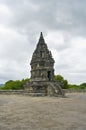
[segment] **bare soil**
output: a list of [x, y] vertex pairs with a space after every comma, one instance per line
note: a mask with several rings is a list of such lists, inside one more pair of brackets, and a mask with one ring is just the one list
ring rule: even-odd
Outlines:
[[0, 95], [0, 130], [86, 130], [86, 93], [69, 93], [71, 94], [66, 94], [66, 98], [48, 97], [34, 97], [15, 95]]

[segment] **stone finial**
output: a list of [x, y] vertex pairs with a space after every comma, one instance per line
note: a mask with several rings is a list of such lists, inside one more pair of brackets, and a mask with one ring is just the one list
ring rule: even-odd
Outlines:
[[39, 42], [39, 44], [44, 43], [45, 43], [44, 36], [43, 38], [43, 33], [41, 31], [40, 36], [38, 44]]

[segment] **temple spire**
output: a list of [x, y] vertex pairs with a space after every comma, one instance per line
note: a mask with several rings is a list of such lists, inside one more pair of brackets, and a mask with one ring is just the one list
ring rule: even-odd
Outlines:
[[43, 33], [41, 31], [40, 37], [44, 38], [43, 37]]
[[45, 43], [44, 36], [43, 38], [43, 33], [41, 31], [40, 36], [38, 44], [39, 42], [39, 44], [44, 43]]

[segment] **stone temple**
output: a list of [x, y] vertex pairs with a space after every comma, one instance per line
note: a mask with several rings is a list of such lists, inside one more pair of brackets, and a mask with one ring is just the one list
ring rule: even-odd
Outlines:
[[25, 90], [29, 92], [29, 94], [33, 94], [32, 93], [35, 95], [37, 94], [42, 95], [57, 96], [63, 96], [64, 94], [62, 89], [60, 83], [56, 82], [54, 76], [54, 64], [55, 62], [52, 56], [51, 51], [49, 51], [49, 50], [46, 43], [45, 44], [45, 40], [44, 40], [42, 32], [41, 32], [39, 40], [35, 50], [32, 56], [32, 59], [30, 64], [31, 66], [31, 75], [30, 82], [28, 82], [25, 86]]

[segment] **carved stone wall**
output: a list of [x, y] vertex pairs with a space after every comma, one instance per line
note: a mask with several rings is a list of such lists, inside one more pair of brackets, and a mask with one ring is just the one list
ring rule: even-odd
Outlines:
[[54, 67], [53, 69], [54, 63], [54, 58], [53, 60], [52, 55], [50, 51], [49, 51], [47, 46], [44, 40], [42, 33], [41, 33], [38, 43], [32, 57], [31, 64], [30, 62], [31, 68], [31, 81], [39, 81], [37, 80], [42, 81], [50, 81], [48, 80], [53, 81], [54, 79]]

